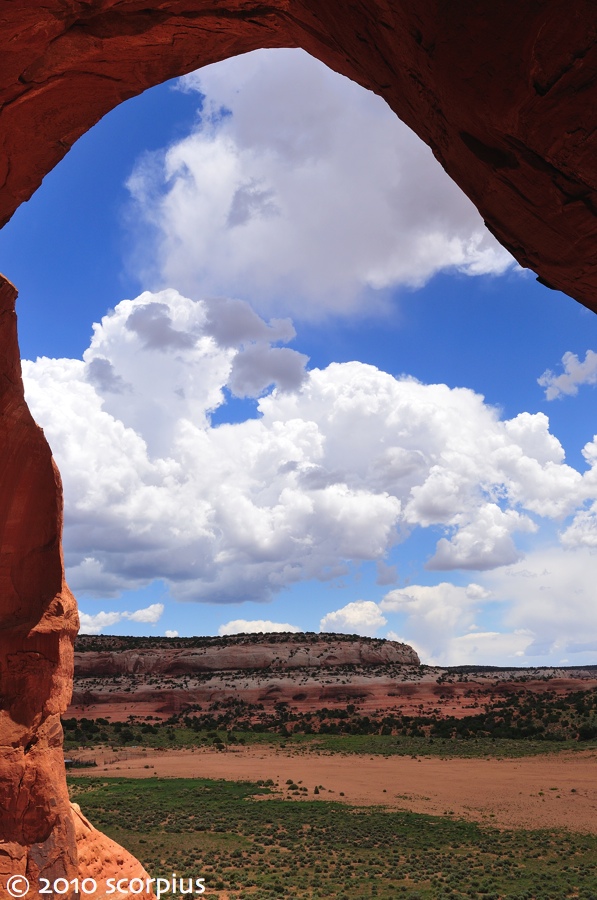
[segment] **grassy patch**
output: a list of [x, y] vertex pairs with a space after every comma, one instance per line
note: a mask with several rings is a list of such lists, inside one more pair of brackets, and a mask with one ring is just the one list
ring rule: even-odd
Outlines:
[[372, 808], [363, 809], [330, 802], [291, 802], [274, 797], [264, 804], [256, 799], [270, 790], [262, 784], [225, 782], [200, 779], [102, 779], [69, 778], [71, 793], [92, 822], [139, 857], [152, 876], [205, 876], [208, 891], [226, 890], [239, 900], [342, 900], [468, 898], [520, 900], [597, 900], [597, 844], [592, 836], [546, 831], [499, 831], [463, 821]]
[[441, 739], [386, 735], [323, 735], [313, 736], [296, 734], [291, 737], [275, 742], [276, 746], [284, 745], [284, 749], [309, 750], [318, 750], [330, 753], [336, 753], [393, 756], [415, 756], [449, 758], [521, 757], [558, 752], [593, 748], [597, 746], [594, 742], [580, 745], [575, 741], [545, 741], [498, 739], [483, 737], [468, 739]]
[[[417, 715], [405, 715], [398, 708], [373, 711], [365, 715], [356, 702], [309, 712], [293, 709], [285, 701], [266, 708], [263, 703], [249, 704], [238, 697], [210, 703], [208, 709], [197, 706], [176, 714], [166, 721], [130, 717], [128, 722], [111, 723], [105, 719], [72, 718], [64, 720], [66, 750], [97, 744], [122, 746], [134, 744], [150, 747], [192, 747], [211, 743], [224, 749], [226, 744], [267, 742], [280, 745], [291, 741], [293, 746], [316, 746], [332, 752], [449, 756], [521, 756], [582, 747], [596, 748], [597, 744], [597, 689], [580, 690], [562, 696], [547, 688], [540, 693], [534, 693], [521, 684], [512, 692], [481, 698], [471, 686], [465, 695], [475, 712], [461, 718], [442, 714], [439, 708]], [[119, 690], [133, 691], [133, 681], [125, 688], [121, 677]]]
[[[75, 720], [65, 721], [65, 752], [86, 747], [143, 747], [149, 749], [165, 748], [176, 749], [199, 747], [214, 747], [226, 751], [249, 745], [266, 745], [273, 748], [302, 753], [316, 750], [321, 752], [391, 756], [427, 756], [451, 758], [516, 757], [584, 749], [597, 749], [597, 741], [551, 740], [492, 738], [486, 736], [441, 738], [375, 734], [301, 734], [285, 735], [273, 732], [210, 730], [198, 730], [178, 724], [174, 725], [159, 723], [149, 726], [141, 723], [125, 724], [102, 724], [83, 719], [74, 724]], [[84, 726], [87, 721], [93, 724], [93, 729]]]

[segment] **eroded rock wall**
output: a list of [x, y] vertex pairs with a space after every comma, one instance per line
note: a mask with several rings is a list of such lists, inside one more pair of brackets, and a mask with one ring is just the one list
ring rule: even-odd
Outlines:
[[0, 447], [0, 806], [0, 874], [26, 874], [34, 884], [41, 873], [49, 878], [75, 876], [77, 863], [75, 831], [65, 783], [60, 717], [71, 699], [73, 664], [73, 644], [78, 625], [76, 604], [64, 581], [61, 545], [62, 511], [61, 481], [42, 430], [34, 423], [24, 399], [16, 330], [15, 287], [0, 276], [0, 421], [2, 428]]
[[223, 671], [252, 670], [266, 670], [281, 671], [308, 668], [327, 670], [343, 666], [376, 666], [386, 664], [418, 666], [420, 662], [418, 655], [408, 644], [392, 641], [370, 641], [357, 638], [321, 638], [315, 635], [309, 641], [297, 643], [290, 634], [288, 641], [270, 641], [265, 635], [247, 640], [245, 636], [227, 638], [221, 645], [177, 649], [161, 648], [109, 650], [103, 651], [75, 651], [75, 664], [78, 677], [105, 677], [110, 675], [137, 674], [174, 676]]
[[[79, 623], [75, 600], [65, 583], [61, 543], [62, 521], [62, 483], [43, 432], [33, 420], [24, 399], [15, 315], [16, 288], [0, 275], [0, 565], [0, 899], [7, 900], [6, 879], [13, 874], [27, 876], [31, 889], [27, 896], [36, 897], [42, 875], [51, 882], [58, 878], [97, 877], [101, 888], [107, 876], [121, 873], [121, 877], [146, 877], [146, 873], [133, 857], [94, 829], [69, 801], [63, 761], [61, 716], [71, 700], [74, 660], [73, 646]], [[74, 889], [62, 895], [69, 900], [76, 895]], [[126, 895], [117, 893], [110, 896], [119, 900]], [[95, 896], [100, 900], [105, 896], [101, 890]]]

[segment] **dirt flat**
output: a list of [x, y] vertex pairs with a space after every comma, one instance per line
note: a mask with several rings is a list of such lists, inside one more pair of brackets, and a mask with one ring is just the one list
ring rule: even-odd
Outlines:
[[[272, 779], [285, 796], [301, 799], [287, 793], [287, 778], [308, 789], [307, 799], [336, 800], [357, 805], [383, 805], [389, 808], [438, 815], [447, 814], [505, 828], [562, 828], [580, 832], [597, 834], [597, 753], [593, 750], [514, 759], [457, 759], [361, 756], [317, 753], [295, 753], [267, 748], [248, 747], [223, 752], [209, 749], [162, 751], [88, 751], [76, 754], [78, 758], [96, 758], [97, 768], [78, 770], [80, 774], [92, 776], [217, 778], [254, 781]], [[316, 785], [324, 787], [317, 796], [313, 792]]]

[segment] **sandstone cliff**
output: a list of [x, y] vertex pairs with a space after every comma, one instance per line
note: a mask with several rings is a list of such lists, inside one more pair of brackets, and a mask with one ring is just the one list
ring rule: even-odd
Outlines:
[[26, 875], [32, 887], [29, 896], [38, 896], [39, 878], [72, 880], [82, 873], [111, 873], [121, 857], [126, 871], [143, 872], [137, 861], [86, 823], [70, 804], [65, 777], [62, 745], [63, 735], [60, 719], [71, 699], [73, 671], [73, 645], [79, 623], [75, 600], [65, 583], [61, 544], [62, 514], [62, 484], [42, 430], [34, 423], [24, 399], [16, 327], [15, 302], [17, 293], [13, 285], [0, 276], [0, 421], [3, 427], [0, 455], [0, 497], [2, 501], [0, 525], [0, 899], [10, 898], [4, 884], [8, 875]]
[[112, 638], [78, 638], [75, 654], [75, 666], [77, 677], [108, 676], [131, 674], [178, 676], [207, 672], [242, 670], [270, 670], [274, 671], [309, 668], [326, 669], [345, 665], [372, 666], [389, 663], [418, 666], [420, 662], [414, 650], [408, 645], [392, 641], [374, 640], [342, 635], [301, 635], [300, 641], [295, 634], [278, 635], [274, 638], [267, 635], [244, 635], [229, 637], [171, 642], [180, 646], [172, 647], [169, 641], [150, 641], [149, 646], [126, 649], [97, 649], [114, 642]]
[[[0, 421], [2, 425], [0, 487], [0, 875], [23, 874], [35, 884], [39, 876], [73, 878], [77, 872], [76, 838], [63, 767], [61, 715], [66, 709], [71, 693], [73, 666], [73, 641], [79, 624], [75, 602], [64, 581], [61, 547], [62, 507], [61, 481], [42, 431], [33, 420], [24, 399], [16, 331], [15, 288], [0, 276]], [[0, 898], [5, 889], [0, 878]]]

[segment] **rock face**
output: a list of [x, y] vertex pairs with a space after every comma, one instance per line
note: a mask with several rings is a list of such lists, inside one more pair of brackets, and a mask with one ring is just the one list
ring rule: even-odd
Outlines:
[[0, 782], [0, 874], [25, 874], [34, 883], [39, 876], [73, 878], [76, 874], [77, 859], [75, 834], [64, 774], [60, 715], [66, 709], [71, 695], [73, 664], [73, 642], [79, 624], [75, 602], [65, 583], [61, 549], [62, 505], [61, 481], [42, 431], [33, 421], [23, 397], [14, 308], [16, 289], [0, 276], [0, 410], [2, 426], [0, 485], [2, 508], [0, 532]]
[[522, 265], [536, 271], [545, 283], [564, 291], [593, 310], [597, 309], [597, 169], [595, 165], [597, 146], [597, 21], [592, 0], [529, 0], [523, 3], [423, 0], [415, 4], [406, 0], [272, 0], [265, 4], [252, 0], [221, 0], [217, 4], [196, 0], [96, 0], [92, 3], [81, 0], [17, 0], [3, 4], [0, 26], [2, 53], [0, 60], [0, 224], [6, 221], [80, 136], [115, 105], [157, 83], [227, 57], [262, 47], [301, 47], [330, 66], [384, 97], [392, 109], [429, 144], [444, 168], [476, 204], [491, 229]]
[[146, 875], [135, 859], [95, 830], [69, 802], [63, 761], [61, 716], [71, 700], [73, 672], [73, 646], [79, 623], [75, 600], [65, 583], [61, 543], [62, 517], [62, 484], [43, 432], [33, 420], [24, 399], [16, 329], [15, 301], [18, 294], [12, 284], [0, 276], [0, 419], [3, 428], [0, 446], [0, 496], [2, 500], [0, 531], [0, 899], [9, 898], [4, 882], [9, 875], [26, 875], [36, 897], [40, 876], [51, 880], [118, 873], [121, 859], [123, 876]]
[[165, 640], [100, 637], [79, 637], [75, 654], [75, 680], [72, 702], [66, 716], [109, 717], [114, 721], [126, 719], [129, 715], [162, 717], [210, 704], [237, 701], [251, 705], [261, 704], [266, 711], [280, 702], [302, 709], [316, 709], [330, 702], [346, 703], [357, 697], [373, 705], [394, 686], [394, 680], [419, 679], [420, 659], [410, 646], [397, 642], [342, 635], [301, 634], [241, 635], [233, 637]]
[[[81, 882], [88, 877], [94, 879], [98, 886], [98, 891], [93, 893], [94, 900], [123, 900], [131, 894], [126, 888], [128, 882], [140, 878], [146, 885], [149, 875], [136, 859], [118, 844], [98, 831], [81, 812], [79, 805], [73, 802], [71, 808], [75, 831], [78, 857], [78, 875]], [[106, 873], [117, 881], [112, 891], [112, 885], [106, 884]], [[144, 890], [141, 894], [144, 898], [153, 897], [153, 892]], [[120, 881], [123, 891], [117, 889]], [[135, 890], [140, 885], [134, 884]]]
[[[300, 643], [295, 635], [284, 636], [277, 635], [275, 642], [262, 635], [258, 640], [244, 635], [222, 639], [206, 639], [200, 647], [169, 648], [167, 644], [142, 648], [98, 651], [77, 649], [75, 653], [75, 666], [77, 677], [83, 678], [134, 674], [176, 676], [197, 674], [207, 672], [247, 670], [288, 670], [309, 668], [328, 669], [346, 665], [373, 666], [389, 663], [417, 666], [421, 663], [411, 646], [393, 641], [361, 639], [339, 635], [301, 635]], [[92, 646], [101, 645], [102, 639], [91, 639]], [[85, 647], [85, 638], [81, 638], [77, 647]], [[112, 639], [106, 638], [104, 642], [108, 645]]]
[[[503, 698], [518, 694], [523, 708], [529, 701], [529, 696], [555, 695], [563, 698], [578, 691], [594, 690], [597, 685], [597, 667], [575, 668], [510, 669], [486, 667], [445, 668], [421, 666], [405, 645], [383, 647], [386, 642], [336, 636], [323, 654], [317, 646], [318, 635], [286, 635], [290, 639], [313, 639], [311, 666], [305, 647], [296, 656], [282, 639], [276, 647], [276, 655], [270, 654], [270, 666], [238, 669], [177, 666], [177, 652], [166, 648], [158, 658], [159, 640], [148, 639], [152, 646], [121, 649], [139, 640], [132, 638], [88, 638], [90, 648], [98, 642], [120, 643], [120, 654], [117, 650], [76, 652], [73, 700], [66, 714], [71, 740], [74, 720], [102, 719], [112, 722], [138, 721], [193, 718], [204, 731], [216, 728], [247, 730], [248, 723], [268, 729], [280, 724], [282, 715], [299, 716], [326, 710], [351, 711], [358, 717], [366, 715], [378, 722], [386, 716], [427, 716], [434, 720], [448, 717], [465, 718], [502, 702]], [[247, 636], [239, 641], [261, 644], [267, 637]], [[142, 664], [133, 666], [126, 663], [134, 659]], [[110, 669], [104, 663], [109, 659], [114, 663]], [[237, 662], [246, 662], [239, 652]], [[221, 639], [213, 638], [213, 648]]]

